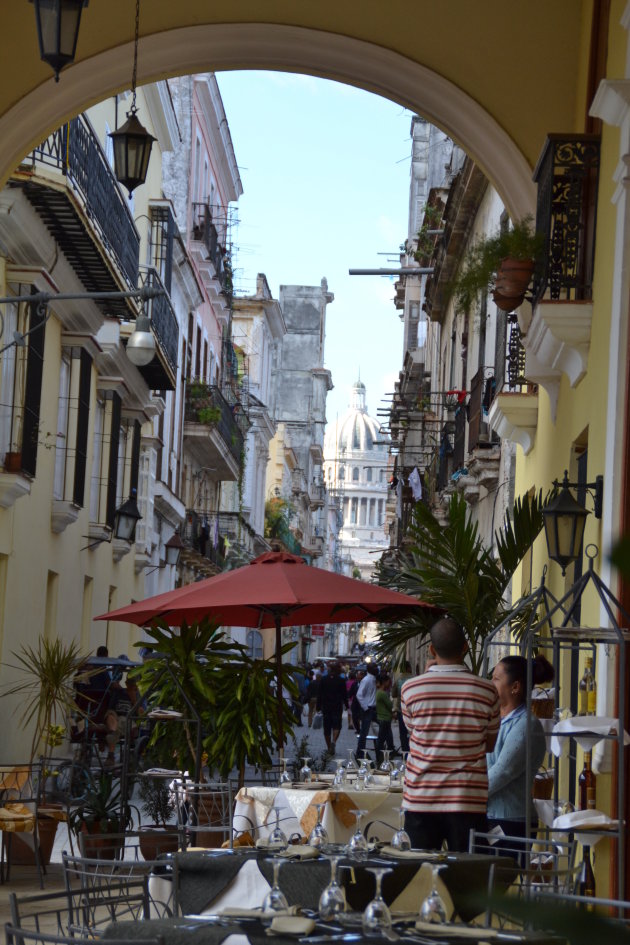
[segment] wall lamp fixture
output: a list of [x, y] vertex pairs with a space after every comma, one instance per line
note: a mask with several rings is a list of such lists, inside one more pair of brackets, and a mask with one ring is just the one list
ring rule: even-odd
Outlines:
[[603, 491], [603, 476], [597, 476], [593, 483], [569, 483], [567, 469], [561, 484], [555, 479], [553, 484], [558, 491], [554, 498], [550, 500], [542, 511], [549, 558], [560, 564], [563, 576], [569, 564], [580, 557], [586, 519], [589, 513], [573, 496], [570, 490], [583, 488], [593, 497], [595, 518], [601, 519], [602, 513]]
[[171, 536], [164, 546], [165, 554], [165, 561], [161, 564], [150, 566], [149, 574], [156, 570], [162, 569], [168, 566], [176, 567], [179, 562], [181, 552], [186, 547], [181, 538], [178, 527]]
[[108, 537], [98, 538], [80, 550], [88, 550], [105, 542], [110, 542], [114, 539], [125, 541], [131, 544], [135, 540], [135, 536], [137, 523], [142, 517], [137, 504], [136, 489], [132, 488], [129, 498], [119, 506], [114, 515], [114, 526], [109, 532]]

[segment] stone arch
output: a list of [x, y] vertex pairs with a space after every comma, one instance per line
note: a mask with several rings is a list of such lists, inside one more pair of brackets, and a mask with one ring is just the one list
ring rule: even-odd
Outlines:
[[[306, 73], [343, 82], [381, 95], [411, 109], [439, 127], [463, 147], [489, 178], [512, 216], [518, 218], [534, 210], [535, 192], [530, 165], [509, 135], [485, 108], [460, 88], [436, 72], [384, 47], [346, 36], [300, 27], [266, 24], [205, 24], [156, 33], [140, 40], [138, 79], [140, 84], [178, 74], [245, 69], [258, 69]], [[19, 101], [0, 118], [0, 139], [4, 143], [0, 160], [0, 184], [4, 181], [26, 153], [55, 128], [90, 105], [128, 87], [133, 48], [129, 42], [68, 67], [57, 86], [52, 77]]]

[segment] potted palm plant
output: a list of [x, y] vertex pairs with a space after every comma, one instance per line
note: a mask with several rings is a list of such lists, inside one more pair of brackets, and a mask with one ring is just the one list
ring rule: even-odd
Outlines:
[[177, 826], [171, 822], [175, 809], [175, 800], [168, 779], [161, 775], [153, 775], [148, 771], [138, 775], [138, 794], [142, 803], [143, 811], [150, 823], [141, 825], [139, 839], [140, 849], [145, 860], [153, 860], [163, 853], [175, 852], [178, 847], [178, 835]]
[[469, 248], [458, 274], [449, 287], [458, 310], [468, 314], [482, 291], [492, 289], [494, 301], [502, 310], [511, 311], [521, 304], [532, 277], [535, 265], [544, 250], [544, 235], [535, 231], [532, 217], [528, 216], [513, 224], [512, 228], [500, 230], [488, 236], [480, 237]]
[[96, 858], [116, 858], [123, 845], [122, 839], [117, 836], [115, 841], [106, 835], [121, 835], [131, 824], [131, 814], [127, 804], [123, 804], [123, 812], [121, 817], [121, 802], [120, 785], [114, 783], [111, 773], [103, 772], [96, 778], [90, 776], [84, 793], [79, 802], [70, 813], [69, 827], [77, 837], [83, 833], [83, 852], [85, 856]]

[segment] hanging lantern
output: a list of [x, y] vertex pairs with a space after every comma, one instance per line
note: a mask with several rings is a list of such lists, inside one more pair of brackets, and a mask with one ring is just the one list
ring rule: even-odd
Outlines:
[[115, 515], [114, 534], [115, 538], [130, 542], [134, 542], [137, 523], [142, 517], [139, 511], [136, 498], [136, 490], [132, 489], [130, 497], [117, 509]]
[[31, 0], [34, 4], [40, 56], [42, 60], [50, 65], [55, 74], [55, 80], [59, 82], [59, 73], [67, 65], [74, 61], [83, 6], [87, 6], [87, 0]]
[[137, 315], [135, 329], [129, 338], [126, 347], [126, 353], [129, 360], [137, 366], [146, 366], [153, 360], [156, 350], [155, 340], [151, 328], [150, 320], [146, 314]]
[[127, 188], [130, 198], [135, 188], [145, 183], [152, 146], [155, 139], [144, 127], [137, 118], [136, 94], [138, 41], [139, 33], [139, 12], [140, 0], [136, 0], [136, 9], [133, 70], [132, 75], [132, 100], [131, 107], [127, 114], [127, 121], [117, 130], [108, 135], [112, 138], [114, 155], [114, 172], [118, 181]]
[[179, 534], [179, 530], [176, 530], [171, 537], [165, 544], [165, 561], [166, 565], [175, 566], [178, 564], [181, 552], [185, 547]]

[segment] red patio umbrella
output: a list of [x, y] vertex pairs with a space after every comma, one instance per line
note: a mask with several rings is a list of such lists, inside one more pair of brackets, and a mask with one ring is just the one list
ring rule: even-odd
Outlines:
[[[390, 621], [424, 608], [435, 609], [413, 597], [307, 565], [302, 558], [285, 552], [267, 552], [240, 568], [144, 600], [99, 616], [96, 620], [115, 620], [129, 622], [142, 626], [160, 619], [173, 627], [211, 617], [222, 625], [276, 629], [276, 669], [279, 694], [282, 690], [281, 627], [298, 625], [368, 621], [373, 620]], [[282, 700], [279, 699], [279, 731], [281, 748], [283, 743]]]

